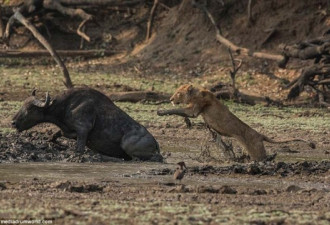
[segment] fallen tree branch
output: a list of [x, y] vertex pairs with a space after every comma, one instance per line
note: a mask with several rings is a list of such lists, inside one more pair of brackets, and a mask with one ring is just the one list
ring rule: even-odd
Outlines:
[[[91, 19], [86, 19], [84, 20], [80, 23], [80, 24], [77, 29], [77, 34], [83, 38], [85, 40], [89, 42], [90, 42], [90, 37], [86, 35], [85, 30], [85, 26], [84, 28], [85, 23], [89, 21]], [[82, 43], [81, 45], [83, 45]]]
[[323, 84], [321, 85], [330, 85], [330, 78], [328, 79], [324, 79], [318, 82], [317, 84], [319, 85]]
[[[12, 7], [10, 7], [10, 11], [16, 13], [14, 12], [26, 13], [24, 12], [31, 13], [36, 10], [35, 4], [36, 4], [41, 0], [36, 0], [35, 2], [29, 1], [24, 1], [18, 8]], [[12, 14], [9, 19], [7, 23], [5, 31], [4, 36], [5, 39], [9, 39], [11, 26], [12, 26], [15, 21], [15, 17], [14, 14]]]
[[325, 98], [323, 94], [324, 93], [320, 93], [318, 94], [319, 100], [320, 105], [327, 107], [329, 110], [330, 108], [330, 103], [327, 103], [325, 100]]
[[2, 9], [0, 4], [0, 40], [3, 36], [4, 32], [4, 25], [2, 21]]
[[169, 102], [170, 95], [162, 94], [156, 92], [150, 91], [132, 91], [128, 92], [118, 92], [112, 93], [108, 95], [109, 97], [112, 101], [125, 102], [131, 102], [135, 103], [141, 101], [167, 101]]
[[[9, 39], [11, 26], [14, 24], [15, 20], [15, 18], [13, 14], [9, 19], [6, 25], [6, 28], [4, 33], [4, 37], [5, 39]], [[21, 9], [20, 8], [15, 11], [18, 12], [21, 10]]]
[[155, 12], [156, 9], [158, 4], [159, 0], [154, 0], [154, 3], [150, 12], [150, 14], [147, 24], [146, 40], [146, 41], [149, 40], [150, 36], [151, 36], [151, 32], [153, 20]]
[[303, 90], [306, 83], [307, 85], [308, 81], [312, 81], [316, 75], [323, 75], [330, 76], [330, 65], [313, 65], [303, 70], [301, 75], [293, 81], [288, 85], [289, 87], [292, 86], [292, 87], [287, 97], [290, 100], [295, 98], [299, 96], [299, 95]]
[[[281, 45], [280, 49], [284, 52], [280, 55], [261, 52], [255, 52], [247, 48], [241, 47], [236, 45], [227, 39], [222, 35], [221, 30], [217, 25], [214, 18], [205, 5], [200, 4], [193, 0], [192, 4], [202, 10], [206, 15], [215, 28], [217, 41], [228, 48], [233, 66], [233, 71], [231, 71], [232, 84], [235, 94], [235, 84], [234, 80], [235, 76], [235, 63], [231, 51], [247, 56], [258, 58], [274, 60], [278, 62], [278, 67], [284, 68], [288, 62], [290, 57], [302, 59], [315, 59], [315, 63], [318, 63], [322, 58], [324, 63], [329, 63], [330, 55], [330, 37], [324, 37], [307, 42], [303, 42], [297, 45], [289, 46]], [[314, 86], [318, 83], [313, 79], [317, 75], [325, 75], [323, 79], [328, 78], [330, 71], [330, 65], [326, 65], [322, 66], [316, 66], [304, 70], [303, 74], [288, 85], [288, 87], [293, 86], [288, 95], [288, 99], [296, 98], [302, 91], [305, 85], [309, 84], [319, 91], [319, 96], [324, 93]], [[233, 94], [222, 90], [215, 95], [233, 96]], [[249, 101], [249, 97], [239, 93], [241, 97], [243, 97], [244, 101]], [[266, 41], [274, 34], [274, 30], [266, 39]], [[320, 103], [324, 104], [324, 98], [320, 98]], [[275, 102], [266, 97], [269, 103]], [[251, 7], [251, 1], [249, 1], [249, 7]]]
[[[108, 50], [56, 50], [57, 54], [61, 56], [74, 57], [79, 56], [91, 58], [93, 57], [108, 56], [121, 53], [123, 52], [119, 52]], [[15, 50], [0, 50], [0, 57], [14, 57], [12, 58], [20, 57], [24, 58], [25, 57], [30, 57], [47, 56], [51, 56], [47, 50], [35, 50], [29, 51], [23, 50], [25, 51]]]
[[48, 42], [38, 31], [19, 11], [18, 9], [14, 14], [13, 17], [14, 18], [24, 25], [27, 29], [29, 29], [36, 39], [38, 39], [41, 44], [46, 48], [54, 59], [58, 64], [63, 74], [65, 79], [64, 83], [67, 88], [72, 88], [73, 86], [69, 73], [66, 67], [63, 62], [60, 58], [56, 52]]
[[209, 88], [208, 88], [218, 99], [229, 100], [233, 100], [234, 102], [247, 104], [252, 105], [263, 103], [267, 106], [272, 105], [279, 106], [284, 105], [280, 102], [272, 99], [266, 96], [264, 97], [255, 96], [251, 95], [248, 95], [238, 91], [235, 94], [235, 92], [231, 86], [224, 84], [220, 82], [220, 83], [217, 84]]
[[197, 7], [201, 9], [208, 17], [211, 22], [214, 26], [216, 31], [216, 38], [218, 42], [219, 42], [237, 54], [241, 54], [247, 56], [258, 58], [267, 59], [277, 61], [279, 67], [284, 68], [286, 65], [288, 61], [287, 57], [283, 55], [273, 54], [261, 52], [255, 52], [247, 48], [241, 47], [236, 45], [224, 37], [222, 35], [219, 29], [218, 29], [215, 21], [214, 18], [204, 5], [199, 4], [194, 0], [193, 0], [192, 4]]
[[82, 28], [85, 24], [87, 22], [92, 19], [92, 15], [91, 15], [87, 13], [83, 10], [78, 8], [79, 9], [74, 9], [66, 7], [65, 7], [62, 5], [61, 5], [60, 1], [50, 0], [47, 1], [45, 1], [43, 5], [45, 9], [51, 9], [56, 10], [61, 13], [72, 17], [79, 17], [84, 20], [80, 23], [80, 24], [77, 29], [77, 34], [87, 41], [90, 42], [90, 37], [85, 34], [82, 30]]
[[117, 6], [130, 6], [138, 4], [144, 2], [144, 0], [104, 0], [59, 0], [59, 2], [65, 5], [70, 6], [89, 5], [106, 6], [106, 5]]
[[313, 59], [318, 58], [323, 56], [321, 55], [329, 55], [330, 51], [330, 42], [325, 42], [327, 43], [323, 43], [320, 45], [314, 45], [302, 46], [298, 45], [288, 46], [282, 44], [279, 47], [287, 57], [297, 58], [300, 59], [304, 60], [309, 59]]

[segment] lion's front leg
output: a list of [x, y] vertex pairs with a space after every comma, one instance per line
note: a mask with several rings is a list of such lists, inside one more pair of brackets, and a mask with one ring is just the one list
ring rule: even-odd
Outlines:
[[161, 116], [170, 115], [178, 115], [184, 117], [196, 118], [200, 113], [200, 110], [196, 107], [189, 107], [185, 108], [181, 108], [166, 110], [159, 110], [157, 111], [157, 115]]

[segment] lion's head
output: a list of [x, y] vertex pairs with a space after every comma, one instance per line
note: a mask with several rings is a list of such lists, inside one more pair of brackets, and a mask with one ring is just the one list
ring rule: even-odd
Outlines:
[[195, 92], [199, 90], [195, 88], [194, 89], [193, 85], [189, 84], [185, 84], [185, 85], [180, 86], [175, 92], [170, 99], [170, 100], [173, 105], [182, 104], [188, 104], [191, 100], [192, 97], [196, 94]]
[[186, 84], [181, 86], [175, 91], [175, 92], [170, 99], [170, 100], [173, 105], [182, 104], [190, 104], [190, 103], [207, 105], [211, 102], [213, 102], [215, 97], [212, 93], [205, 89], [196, 87], [190, 84]]

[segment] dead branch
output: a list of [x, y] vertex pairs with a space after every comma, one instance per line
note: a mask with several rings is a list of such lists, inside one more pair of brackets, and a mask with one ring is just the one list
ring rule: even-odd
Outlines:
[[[13, 14], [9, 19], [7, 23], [5, 31], [4, 36], [5, 39], [9, 39], [10, 34], [10, 30], [15, 21], [15, 18]], [[17, 12], [21, 11], [21, 8], [20, 8], [15, 11]]]
[[13, 17], [14, 18], [24, 25], [26, 28], [30, 30], [36, 39], [38, 39], [41, 44], [47, 49], [59, 66], [60, 67], [65, 79], [65, 81], [64, 83], [67, 88], [72, 88], [73, 86], [69, 73], [66, 67], [63, 62], [60, 58], [56, 52], [48, 42], [28, 20], [17, 10], [14, 14]]
[[[84, 19], [86, 20], [83, 20], [80, 24], [77, 29], [77, 34], [83, 38], [85, 40], [89, 42], [90, 42], [90, 37], [85, 34], [85, 26], [84, 28], [85, 23], [89, 21], [89, 19]], [[82, 43], [81, 45], [83, 45]]]
[[330, 85], [330, 78], [328, 79], [324, 79], [318, 82], [317, 84], [320, 85]]
[[272, 105], [279, 106], [284, 105], [280, 102], [272, 99], [266, 96], [267, 97], [262, 97], [244, 94], [244, 93], [237, 91], [235, 94], [233, 87], [227, 84], [226, 84], [219, 82], [219, 83], [213, 86], [208, 88], [218, 99], [229, 100], [233, 100], [234, 102], [247, 104], [252, 105], [259, 104], [263, 104], [267, 106]]
[[[238, 71], [241, 67], [242, 63], [242, 60], [235, 60], [233, 57], [232, 53], [230, 49], [228, 49], [230, 56], [233, 68], [233, 70], [230, 70], [230, 75], [232, 82], [232, 86], [234, 90], [234, 95], [236, 95], [238, 91], [236, 88], [235, 80], [236, 76], [236, 75]], [[235, 61], [238, 61], [239, 63], [236, 67], [236, 65]]]
[[0, 40], [3, 36], [4, 32], [4, 25], [2, 21], [2, 9], [0, 4]]
[[106, 6], [104, 5], [119, 6], [130, 6], [138, 4], [144, 1], [142, 0], [102, 0], [59, 0], [59, 2], [65, 5], [70, 6], [89, 5]]
[[313, 82], [314, 79], [316, 75], [325, 75], [329, 76], [330, 74], [330, 65], [314, 65], [312, 66], [304, 69], [299, 77], [290, 83], [287, 87], [292, 87], [287, 97], [290, 100], [295, 98], [299, 96], [299, 95], [303, 90], [305, 85], [309, 83], [311, 83], [314, 88], [316, 83]]
[[[227, 47], [228, 51], [232, 64], [233, 69], [230, 71], [230, 75], [232, 82], [233, 93], [229, 95], [235, 99], [236, 94], [237, 96], [238, 90], [236, 89], [235, 80], [236, 74], [241, 67], [242, 63], [242, 60], [235, 60], [233, 56], [231, 48]], [[220, 27], [218, 27], [213, 17], [208, 11], [204, 5], [201, 5], [193, 1], [193, 4], [202, 9], [208, 16], [215, 29], [217, 34], [222, 35], [222, 32]], [[236, 65], [235, 61], [238, 61], [239, 63], [236, 67]]]
[[248, 13], [248, 24], [251, 25], [252, 25], [254, 21], [253, 22], [252, 11], [252, 0], [249, 0], [248, 3], [247, 11]]
[[[20, 12], [21, 14], [25, 12], [29, 13], [33, 12], [36, 8], [33, 2], [28, 1], [24, 1], [22, 5], [21, 5], [17, 8], [10, 8], [10, 11], [15, 13], [16, 12]], [[12, 14], [9, 19], [7, 23], [5, 31], [4, 36], [5, 39], [9, 39], [11, 26], [13, 25], [15, 21], [15, 17], [14, 14]]]
[[170, 10], [170, 7], [169, 7], [163, 3], [160, 2], [159, 5], [167, 10]]
[[151, 35], [151, 30], [154, 16], [155, 12], [156, 9], [158, 4], [159, 0], [154, 0], [154, 3], [150, 12], [150, 14], [147, 24], [147, 30], [146, 37], [146, 41], [149, 40], [149, 39]]
[[208, 17], [211, 22], [214, 26], [216, 31], [216, 38], [218, 42], [219, 42], [237, 54], [240, 54], [257, 58], [268, 59], [273, 60], [278, 62], [278, 64], [281, 68], [285, 67], [288, 60], [284, 55], [280, 55], [267, 53], [259, 52], [255, 52], [247, 48], [244, 48], [236, 45], [224, 37], [222, 35], [219, 29], [218, 29], [215, 21], [214, 18], [204, 5], [199, 4], [194, 0], [193, 0], [192, 4], [197, 7], [201, 9]]
[[132, 91], [128, 92], [119, 92], [111, 93], [109, 96], [110, 99], [114, 101], [123, 102], [133, 102], [133, 103], [141, 101], [169, 101], [170, 96], [165, 94], [161, 94], [156, 92], [150, 91]]
[[62, 5], [61, 5], [60, 1], [50, 0], [46, 1], [45, 1], [43, 5], [46, 9], [49, 9], [56, 10], [64, 15], [67, 15], [73, 17], [79, 17], [84, 20], [80, 23], [80, 24], [77, 29], [77, 34], [83, 38], [87, 41], [90, 42], [90, 37], [85, 34], [81, 29], [85, 24], [87, 22], [92, 19], [92, 15], [91, 15], [87, 13], [83, 10], [78, 8], [79, 9], [74, 9], [66, 7], [65, 7]]
[[[289, 60], [290, 57], [302, 59], [315, 59], [315, 63], [317, 63], [323, 58], [325, 63], [328, 63], [330, 58], [330, 40], [329, 36], [320, 38], [307, 42], [303, 42], [297, 45], [289, 46], [281, 45], [282, 55], [271, 54], [260, 52], [253, 52], [252, 50], [238, 46], [222, 36], [221, 29], [217, 25], [214, 18], [204, 5], [200, 4], [193, 0], [192, 4], [202, 10], [207, 16], [215, 28], [217, 41], [236, 53], [257, 58], [268, 59], [277, 61], [279, 67], [284, 68]], [[296, 79], [288, 85], [288, 87], [293, 86], [288, 95], [288, 99], [296, 98], [307, 84], [313, 86], [318, 92], [320, 98], [320, 94], [324, 95], [324, 91], [319, 90], [315, 85], [317, 85], [317, 81], [313, 81], [316, 75], [325, 75], [322, 79], [329, 78], [330, 70], [330, 66], [324, 65], [326, 66], [316, 66], [306, 69], [299, 78]], [[232, 84], [235, 94], [235, 66], [234, 59], [230, 51], [229, 51], [234, 69], [231, 72]], [[227, 95], [231, 96], [231, 93], [227, 93], [222, 91], [220, 93], [216, 93], [216, 95]], [[275, 30], [266, 37], [265, 43], [275, 32]], [[324, 98], [321, 97], [319, 102], [324, 105]], [[245, 101], [245, 96], [241, 93], [239, 93]], [[248, 5], [252, 4], [250, 0]], [[266, 97], [265, 99], [270, 99]]]
[[[90, 58], [104, 56], [108, 56], [121, 53], [123, 52], [119, 52], [107, 50], [56, 50], [57, 54], [61, 56], [73, 57], [80, 56]], [[50, 56], [49, 51], [45, 50], [35, 50], [29, 51], [23, 50], [25, 51], [15, 50], [0, 50], [0, 57], [16, 57], [14, 58], [21, 57], [23, 58], [26, 57]]]
[[311, 43], [304, 45], [295, 45], [291, 46], [281, 45], [279, 47], [287, 57], [298, 58], [304, 60], [309, 59], [313, 59], [318, 58], [323, 56], [321, 55], [330, 55], [330, 42], [327, 42], [323, 43], [319, 44], [321, 45], [316, 45]]
[[319, 100], [320, 105], [327, 107], [329, 110], [330, 108], [330, 104], [325, 101], [325, 97], [324, 97], [323, 93], [320, 93], [318, 94]]

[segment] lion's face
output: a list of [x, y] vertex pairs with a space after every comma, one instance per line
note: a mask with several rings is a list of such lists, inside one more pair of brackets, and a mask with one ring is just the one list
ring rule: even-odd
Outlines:
[[193, 90], [193, 86], [188, 84], [180, 86], [172, 96], [170, 99], [170, 100], [173, 105], [182, 104], [188, 104], [191, 98], [191, 95]]

